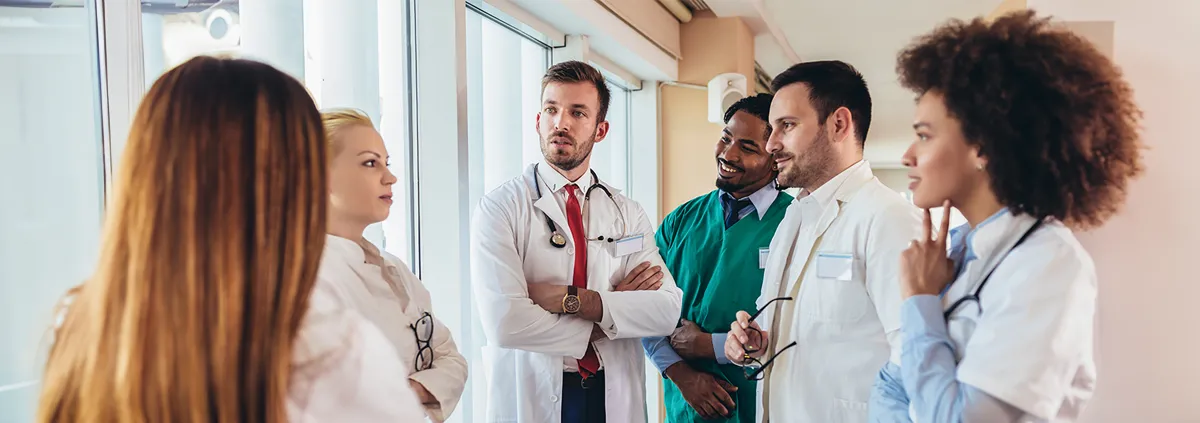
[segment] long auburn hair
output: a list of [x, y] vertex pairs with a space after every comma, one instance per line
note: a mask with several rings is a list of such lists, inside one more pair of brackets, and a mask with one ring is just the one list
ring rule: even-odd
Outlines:
[[265, 64], [244, 60], [197, 57], [169, 71], [154, 83], [137, 111], [107, 212], [98, 267], [90, 279], [78, 288], [63, 315], [46, 366], [37, 417], [38, 422], [284, 422], [293, 347], [314, 286], [326, 231], [326, 145], [320, 117], [311, 97], [298, 81]]

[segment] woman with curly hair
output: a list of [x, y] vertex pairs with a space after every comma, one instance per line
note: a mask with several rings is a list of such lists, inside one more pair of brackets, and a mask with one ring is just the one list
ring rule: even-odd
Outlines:
[[[1069, 229], [1097, 228], [1123, 204], [1129, 180], [1141, 172], [1139, 129], [1141, 114], [1118, 68], [1088, 42], [1025, 10], [994, 20], [953, 21], [916, 40], [899, 55], [897, 68], [902, 84], [919, 95], [914, 127], [916, 139], [904, 155], [916, 204], [925, 210], [924, 236], [902, 253], [900, 274], [903, 303], [901, 314], [902, 348], [898, 363], [888, 363], [878, 375], [870, 406], [872, 422], [1075, 421], [1092, 394], [1096, 376], [1092, 337], [1096, 310], [1097, 276], [1092, 260]], [[949, 230], [949, 207], [959, 208], [969, 224]], [[941, 205], [946, 209], [935, 233], [928, 209]]]

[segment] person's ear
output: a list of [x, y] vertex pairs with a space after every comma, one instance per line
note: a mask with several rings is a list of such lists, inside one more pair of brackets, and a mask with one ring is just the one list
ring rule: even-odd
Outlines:
[[973, 147], [972, 150], [974, 151], [973, 158], [974, 170], [981, 172], [985, 170], [987, 166], [988, 162], [987, 157], [983, 156], [977, 147]]
[[839, 107], [833, 112], [827, 120], [826, 127], [829, 132], [828, 135], [832, 141], [839, 143], [853, 137], [853, 124], [851, 112], [845, 107]]
[[599, 123], [598, 122], [595, 133], [595, 138], [594, 142], [598, 143], [604, 140], [609, 130], [610, 126], [608, 121], [603, 121]]

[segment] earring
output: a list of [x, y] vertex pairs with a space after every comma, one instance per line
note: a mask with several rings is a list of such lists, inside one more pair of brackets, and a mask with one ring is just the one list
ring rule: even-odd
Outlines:
[[976, 169], [977, 167], [977, 171], [983, 171], [984, 169], [984, 165], [982, 164], [977, 164]]

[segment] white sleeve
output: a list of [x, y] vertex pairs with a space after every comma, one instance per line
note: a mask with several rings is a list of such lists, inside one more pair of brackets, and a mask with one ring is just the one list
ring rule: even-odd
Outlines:
[[[1039, 418], [1051, 420], [1060, 407], [1083, 360], [1090, 355], [1095, 314], [1096, 278], [1094, 267], [1086, 253], [1063, 244], [1052, 244], [1044, 247], [1014, 250], [996, 270], [981, 294], [983, 313], [968, 343], [958, 370], [959, 380]], [[1041, 236], [1053, 236], [1047, 231]]]
[[588, 348], [593, 323], [574, 316], [552, 314], [534, 303], [529, 297], [528, 286], [517, 249], [513, 218], [496, 200], [486, 196], [481, 199], [472, 221], [470, 255], [471, 285], [480, 315], [481, 326], [488, 341], [501, 348], [525, 350], [549, 355], [582, 358]]
[[345, 421], [368, 423], [415, 422], [424, 421], [425, 414], [409, 384], [407, 372], [398, 355], [379, 329], [351, 310], [341, 307], [328, 294], [317, 290], [310, 299], [310, 307], [293, 346], [293, 365], [289, 387], [287, 408], [290, 422], [297, 423]]
[[410, 292], [410, 298], [425, 310], [429, 310], [433, 319], [434, 329], [431, 344], [433, 351], [433, 362], [431, 368], [410, 374], [409, 378], [420, 383], [438, 402], [437, 406], [427, 410], [430, 417], [437, 421], [445, 421], [455, 410], [462, 396], [468, 375], [467, 361], [457, 348], [451, 333], [438, 317], [438, 313], [432, 309], [431, 297], [421, 281], [404, 266], [401, 271], [406, 287]]
[[663, 277], [659, 289], [654, 291], [600, 291], [604, 316], [600, 327], [610, 339], [639, 338], [670, 335], [678, 323], [681, 309], [682, 294], [661, 257], [654, 238], [654, 228], [641, 206], [629, 200], [626, 205], [631, 211], [626, 217], [635, 224], [630, 234], [643, 234], [643, 249], [626, 257], [623, 261], [622, 276], [643, 262], [648, 262], [653, 266], [661, 266]]
[[879, 213], [871, 224], [866, 244], [865, 281], [866, 289], [881, 323], [891, 349], [891, 361], [899, 364], [900, 344], [900, 308], [902, 301], [900, 290], [900, 255], [921, 233], [922, 218], [919, 209], [907, 203], [897, 203]]

